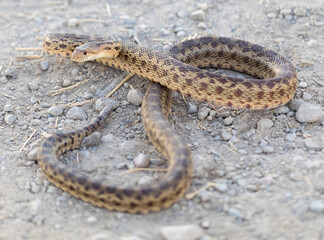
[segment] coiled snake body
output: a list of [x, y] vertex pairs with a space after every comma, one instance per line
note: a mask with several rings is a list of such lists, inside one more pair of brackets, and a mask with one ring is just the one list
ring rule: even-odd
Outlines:
[[[66, 34], [50, 34], [44, 37], [44, 49], [48, 54], [71, 57], [75, 61], [81, 62], [95, 60], [106, 65], [122, 69], [137, 74], [157, 83], [150, 86], [143, 100], [142, 107], [142, 118], [147, 134], [159, 151], [165, 156], [169, 163], [167, 175], [161, 181], [148, 185], [122, 188], [118, 186], [104, 184], [67, 167], [62, 163], [58, 161], [57, 156], [80, 145], [82, 139], [98, 129], [107, 115], [114, 107], [110, 106], [97, 116], [94, 121], [82, 129], [68, 133], [54, 134], [43, 142], [38, 153], [38, 161], [47, 178], [51, 182], [74, 196], [98, 206], [113, 210], [135, 213], [145, 213], [153, 211], [158, 211], [169, 206], [183, 196], [191, 181], [192, 165], [191, 151], [167, 121], [167, 117], [171, 104], [169, 89], [190, 97], [216, 105], [236, 108], [257, 109], [268, 109], [280, 106], [288, 102], [293, 96], [296, 90], [297, 81], [296, 70], [289, 60], [275, 52], [259, 45], [236, 39], [220, 37], [203, 37], [185, 41], [173, 47], [167, 54], [120, 41], [111, 41], [106, 39], [80, 35]], [[230, 69], [252, 75], [260, 79], [242, 79], [222, 76], [199, 68], [213, 67]]]

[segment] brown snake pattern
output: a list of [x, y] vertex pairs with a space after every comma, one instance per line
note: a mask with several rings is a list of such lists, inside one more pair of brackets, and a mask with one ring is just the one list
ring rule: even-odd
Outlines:
[[[147, 78], [182, 94], [212, 104], [238, 108], [257, 109], [264, 109], [275, 108], [288, 102], [293, 96], [296, 90], [297, 80], [296, 71], [291, 62], [277, 53], [255, 44], [236, 39], [220, 37], [204, 37], [185, 41], [175, 46], [166, 54], [124, 42], [110, 41], [105, 39], [79, 35], [67, 34], [49, 34], [44, 39], [44, 50], [50, 54], [72, 57], [75, 61], [81, 61], [95, 60], [106, 65], [122, 69]], [[108, 106], [93, 122], [82, 129], [63, 134], [54, 134], [43, 142], [38, 154], [38, 161], [49, 181], [66, 191], [83, 200], [108, 209], [133, 213], [144, 213], [160, 210], [169, 206], [176, 201], [183, 195], [190, 183], [192, 168], [191, 152], [184, 142], [167, 121], [167, 116], [171, 105], [170, 98], [170, 91], [157, 84], [152, 84], [148, 90], [142, 104], [142, 118], [147, 134], [158, 149], [168, 160], [169, 164], [167, 175], [160, 181], [151, 185], [126, 188], [103, 184], [69, 168], [57, 160], [57, 156], [64, 152], [77, 147], [83, 138], [99, 128], [106, 116], [113, 110], [113, 106]], [[241, 79], [223, 76], [200, 69], [205, 67], [213, 67], [230, 69], [249, 74], [261, 79]]]

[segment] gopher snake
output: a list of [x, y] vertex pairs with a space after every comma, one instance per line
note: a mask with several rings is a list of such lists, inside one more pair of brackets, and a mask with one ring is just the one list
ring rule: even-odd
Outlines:
[[[101, 124], [112, 108], [105, 109], [93, 122], [82, 129], [63, 134], [55, 134], [44, 141], [38, 153], [38, 161], [41, 167], [49, 181], [78, 198], [98, 206], [113, 210], [135, 213], [145, 213], [153, 211], [158, 211], [169, 206], [183, 196], [190, 183], [192, 170], [191, 151], [168, 123], [167, 116], [171, 105], [169, 88], [182, 94], [212, 104], [237, 108], [256, 109], [268, 109], [277, 107], [286, 103], [292, 98], [296, 90], [297, 81], [296, 70], [289, 60], [275, 52], [259, 45], [236, 39], [221, 37], [203, 37], [185, 41], [175, 46], [166, 54], [121, 41], [112, 41], [101, 38], [95, 38], [88, 36], [68, 34], [50, 34], [44, 37], [44, 49], [48, 54], [71, 57], [75, 61], [81, 62], [92, 60], [142, 76], [160, 84], [152, 84], [145, 95], [142, 106], [142, 118], [147, 134], [158, 149], [168, 160], [169, 164], [168, 172], [162, 180], [150, 185], [130, 187], [125, 188], [103, 184], [69, 168], [57, 160], [57, 156], [68, 150], [78, 147], [82, 139], [97, 129]], [[242, 79], [223, 76], [200, 69], [205, 67], [213, 67], [230, 69], [252, 75], [260, 79]]]

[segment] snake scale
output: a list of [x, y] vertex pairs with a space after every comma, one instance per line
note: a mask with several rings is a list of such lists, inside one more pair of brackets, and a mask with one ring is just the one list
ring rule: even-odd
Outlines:
[[[38, 162], [49, 181], [76, 197], [100, 207], [104, 207], [108, 209], [132, 213], [144, 213], [158, 211], [168, 207], [181, 198], [190, 184], [192, 171], [192, 158], [190, 150], [182, 139], [171, 126], [167, 119], [171, 103], [170, 90], [176, 91], [186, 96], [215, 105], [235, 108], [254, 109], [271, 109], [287, 103], [293, 96], [296, 90], [297, 80], [296, 70], [290, 61], [276, 52], [246, 41], [231, 38], [208, 36], [187, 40], [175, 45], [166, 53], [138, 46], [134, 44], [122, 41], [115, 41], [83, 35], [65, 34], [47, 34], [44, 39], [43, 46], [45, 52], [51, 55], [67, 56], [78, 62], [95, 61], [142, 76], [156, 83], [152, 83], [146, 93], [142, 105], [142, 120], [147, 134], [156, 147], [169, 162], [168, 171], [162, 180], [149, 185], [129, 187], [122, 187], [103, 183], [67, 167], [57, 159], [59, 155], [80, 145], [82, 139], [98, 129], [108, 115], [112, 111], [114, 106], [107, 107], [88, 125], [81, 129], [66, 133], [53, 134], [42, 143], [38, 155]], [[249, 74], [257, 78], [245, 79], [224, 76], [201, 69], [207, 67], [222, 68], [229, 69]]]

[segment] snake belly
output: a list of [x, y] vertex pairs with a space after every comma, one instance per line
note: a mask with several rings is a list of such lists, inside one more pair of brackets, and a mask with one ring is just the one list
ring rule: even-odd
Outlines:
[[[181, 137], [176, 133], [167, 120], [167, 116], [171, 105], [169, 89], [179, 92], [184, 95], [213, 104], [231, 107], [253, 109], [267, 109], [277, 107], [289, 101], [295, 93], [297, 81], [296, 71], [290, 61], [278, 54], [261, 46], [237, 39], [214, 37], [203, 37], [197, 39], [187, 40], [175, 46], [166, 54], [124, 42], [118, 42], [118, 52], [117, 57], [95, 59], [101, 63], [135, 73], [160, 84], [151, 84], [143, 100], [142, 107], [142, 120], [148, 136], [157, 148], [166, 158], [169, 164], [168, 171], [164, 178], [158, 182], [150, 185], [124, 188], [113, 185], [106, 185], [67, 167], [57, 160], [57, 156], [68, 150], [76, 148], [84, 137], [97, 130], [110, 110], [100, 115], [90, 124], [82, 129], [63, 134], [55, 134], [44, 141], [38, 154], [39, 163], [49, 181], [72, 195], [92, 204], [112, 210], [134, 213], [145, 213], [159, 210], [168, 207], [182, 197], [191, 182], [192, 162], [191, 152]], [[70, 57], [77, 47], [90, 42], [107, 43], [106, 39], [82, 35], [64, 34], [49, 34], [44, 39], [44, 51], [50, 54]], [[222, 76], [200, 69], [204, 67], [217, 67], [231, 69], [252, 75], [262, 79], [242, 79]]]

